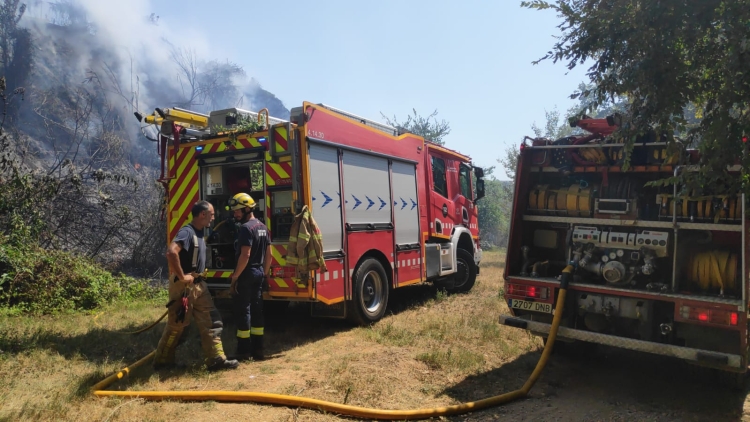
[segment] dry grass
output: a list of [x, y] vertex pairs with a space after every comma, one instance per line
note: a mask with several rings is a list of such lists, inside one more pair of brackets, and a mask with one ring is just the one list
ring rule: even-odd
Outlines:
[[[448, 296], [428, 284], [397, 290], [391, 296], [391, 314], [371, 327], [353, 328], [342, 321], [308, 318], [309, 310], [303, 305], [291, 306], [283, 318], [267, 322], [268, 350], [275, 358], [264, 362], [244, 363], [238, 371], [215, 374], [207, 373], [200, 363], [200, 349], [195, 331], [178, 352], [178, 359], [190, 365], [185, 370], [156, 374], [148, 367], [139, 368], [126, 380], [114, 384], [110, 389], [147, 390], [245, 390], [297, 395], [362, 406], [397, 409], [431, 407], [482, 398], [517, 388], [528, 373], [528, 359], [518, 359], [519, 355], [539, 349], [540, 341], [519, 330], [498, 325], [497, 317], [508, 310], [501, 296], [502, 254], [486, 252], [481, 274], [474, 289], [469, 294]], [[251, 404], [151, 402], [141, 400], [95, 399], [87, 389], [101, 378], [148, 353], [155, 347], [164, 324], [140, 336], [118, 334], [107, 330], [126, 330], [141, 326], [161, 315], [163, 308], [142, 304], [121, 309], [113, 307], [98, 314], [46, 318], [0, 317], [0, 419], [21, 420], [206, 420], [227, 419], [337, 421], [337, 416], [307, 410]], [[233, 350], [233, 326], [224, 330], [225, 349]]]

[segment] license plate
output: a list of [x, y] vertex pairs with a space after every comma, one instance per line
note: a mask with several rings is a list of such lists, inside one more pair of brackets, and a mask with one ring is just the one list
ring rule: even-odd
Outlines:
[[533, 302], [515, 299], [509, 299], [509, 307], [513, 309], [517, 309], [533, 311], [538, 312], [549, 313], [553, 313], [553, 308], [552, 304], [547, 303]]

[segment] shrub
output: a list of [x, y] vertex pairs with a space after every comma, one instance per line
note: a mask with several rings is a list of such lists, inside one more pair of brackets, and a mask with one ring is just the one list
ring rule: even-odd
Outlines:
[[120, 274], [115, 276], [102, 268], [91, 259], [56, 250], [46, 250], [34, 245], [19, 243], [10, 243], [0, 238], [0, 306], [38, 314], [54, 313], [62, 311], [92, 309], [111, 302], [116, 299], [126, 300], [139, 299], [164, 299], [164, 289], [151, 285], [148, 280], [137, 279]]

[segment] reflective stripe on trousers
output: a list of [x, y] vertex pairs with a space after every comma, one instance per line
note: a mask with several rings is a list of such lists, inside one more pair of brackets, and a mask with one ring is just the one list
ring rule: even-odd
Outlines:
[[232, 295], [233, 303], [233, 313], [237, 329], [236, 337], [240, 338], [248, 338], [252, 335], [262, 335], [264, 324], [262, 288], [264, 277], [262, 269], [257, 267], [249, 268], [249, 278], [243, 271], [243, 275], [239, 278], [236, 285], [237, 293]]

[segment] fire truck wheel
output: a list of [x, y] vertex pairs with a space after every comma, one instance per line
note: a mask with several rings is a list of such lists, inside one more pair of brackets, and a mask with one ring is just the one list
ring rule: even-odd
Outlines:
[[351, 320], [361, 325], [365, 325], [377, 321], [382, 318], [386, 310], [389, 294], [389, 285], [388, 278], [382, 265], [379, 261], [373, 258], [369, 258], [362, 262], [355, 274], [354, 283], [353, 299], [348, 308], [348, 315]]
[[472, 254], [464, 249], [459, 248], [457, 251], [457, 270], [455, 276], [453, 287], [448, 291], [452, 293], [465, 293], [472, 289], [477, 277], [476, 268]]

